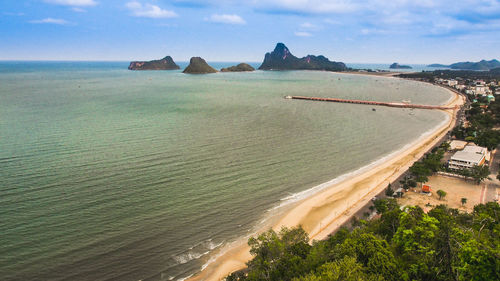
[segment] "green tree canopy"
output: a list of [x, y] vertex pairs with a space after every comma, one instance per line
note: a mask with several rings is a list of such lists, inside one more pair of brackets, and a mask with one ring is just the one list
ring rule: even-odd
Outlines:
[[415, 181], [422, 183], [427, 182], [428, 180], [428, 175], [429, 177], [432, 173], [432, 172], [424, 163], [420, 162], [415, 162], [410, 168], [409, 170], [413, 175], [415, 177]]
[[438, 197], [439, 195], [439, 200], [443, 200], [441, 199], [444, 198], [447, 194], [446, 192], [442, 190], [438, 190], [437, 193]]
[[247, 270], [234, 273], [227, 277], [227, 281], [268, 280], [301, 281], [329, 281], [333, 280], [352, 281], [370, 280], [439, 281], [487, 280], [500, 280], [500, 206], [497, 202], [475, 205], [473, 213], [466, 213], [440, 205], [425, 213], [420, 207], [407, 207], [401, 210], [394, 200], [381, 199], [375, 204], [384, 209], [381, 218], [365, 222], [352, 231], [342, 228], [327, 239], [308, 244], [308, 236], [302, 228], [284, 228], [278, 233], [271, 230], [249, 240], [251, 252], [254, 257], [248, 264]]
[[488, 166], [484, 165], [482, 166], [475, 166], [470, 169], [471, 175], [475, 182], [478, 184], [489, 176], [490, 172]]

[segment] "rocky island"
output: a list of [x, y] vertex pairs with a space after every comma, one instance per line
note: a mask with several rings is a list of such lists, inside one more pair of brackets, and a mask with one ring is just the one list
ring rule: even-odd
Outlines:
[[180, 69], [180, 67], [173, 61], [172, 57], [168, 56], [164, 58], [159, 60], [145, 61], [132, 61], [127, 69], [132, 70], [173, 70]]
[[394, 64], [391, 64], [389, 68], [392, 69], [412, 69], [412, 67], [407, 65], [401, 65], [397, 63], [392, 63]]
[[190, 60], [190, 64], [184, 69], [183, 73], [192, 74], [202, 74], [215, 73], [218, 71], [212, 67], [208, 65], [204, 59], [200, 57], [192, 57]]
[[489, 60], [491, 61], [482, 60], [478, 62], [459, 62], [448, 65], [440, 64], [434, 64], [428, 65], [428, 67], [441, 68], [448, 68], [460, 70], [478, 70], [485, 71], [500, 67], [500, 62], [495, 59]]
[[338, 71], [344, 71], [348, 69], [345, 64], [341, 62], [330, 61], [329, 59], [321, 55], [317, 56], [311, 55], [301, 58], [295, 57], [283, 43], [278, 43], [275, 48], [271, 53], [266, 53], [263, 63], [259, 68], [261, 70], [315, 70]]
[[240, 64], [226, 68], [223, 68], [219, 71], [224, 72], [250, 72], [256, 70], [251, 65], [244, 63], [240, 63]]

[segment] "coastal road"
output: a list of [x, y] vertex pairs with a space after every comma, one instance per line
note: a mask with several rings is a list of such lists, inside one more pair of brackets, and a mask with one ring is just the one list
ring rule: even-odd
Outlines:
[[484, 203], [490, 202], [498, 200], [498, 192], [500, 189], [500, 181], [496, 177], [498, 173], [499, 169], [500, 161], [500, 146], [498, 146], [492, 153], [490, 161], [490, 174], [489, 179], [485, 180], [484, 195], [481, 191], [481, 202]]

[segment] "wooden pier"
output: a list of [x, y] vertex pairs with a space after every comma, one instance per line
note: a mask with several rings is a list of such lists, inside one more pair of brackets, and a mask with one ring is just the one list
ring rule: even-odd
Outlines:
[[405, 103], [383, 102], [356, 100], [343, 99], [331, 98], [313, 97], [299, 96], [285, 96], [286, 99], [296, 99], [303, 100], [318, 101], [331, 102], [344, 103], [361, 104], [392, 107], [403, 108], [431, 109], [446, 110], [455, 109], [457, 106], [443, 106], [425, 105]]

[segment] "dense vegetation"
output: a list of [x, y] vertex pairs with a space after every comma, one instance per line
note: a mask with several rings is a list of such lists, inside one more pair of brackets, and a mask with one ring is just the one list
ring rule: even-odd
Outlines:
[[500, 99], [497, 101], [493, 101], [488, 105], [486, 106], [479, 101], [472, 103], [470, 109], [466, 111], [466, 117], [468, 121], [468, 126], [461, 125], [454, 128], [451, 134], [458, 139], [460, 139], [473, 142], [480, 146], [486, 147], [490, 150], [495, 149], [500, 143], [500, 131], [492, 129], [496, 126], [500, 126]]
[[[449, 143], [445, 142], [438, 147], [435, 147], [432, 151], [424, 156], [421, 160], [416, 162], [409, 168], [412, 178], [416, 182], [423, 183], [428, 181], [428, 177], [434, 173], [443, 169], [443, 164], [440, 162], [443, 158], [444, 154], [449, 148]], [[409, 185], [403, 182], [402, 184], [405, 189], [409, 189]]]
[[432, 81], [436, 78], [449, 79], [454, 79], [458, 77], [468, 80], [483, 79], [500, 79], [500, 68], [496, 68], [488, 71], [458, 70], [446, 70], [424, 71], [416, 73], [406, 73], [398, 75], [399, 77], [404, 78], [421, 79], [425, 80]]
[[450, 209], [443, 205], [437, 206], [426, 214], [420, 207], [407, 207], [402, 211], [394, 199], [376, 200], [375, 206], [381, 215], [380, 219], [369, 221], [359, 221], [358, 226], [351, 232], [343, 228], [326, 240], [313, 242], [310, 246], [308, 236], [302, 228], [283, 229], [278, 233], [271, 230], [249, 240], [253, 259], [248, 262], [248, 269], [234, 273], [226, 279], [230, 281], [241, 280], [288, 280], [301, 281], [408, 280], [449, 281], [462, 280], [500, 280], [500, 227], [498, 223], [500, 212], [500, 206], [496, 203], [475, 206], [472, 214], [462, 213], [455, 209]]
[[135, 61], [131, 62], [128, 68], [130, 70], [173, 70], [181, 68], [173, 61], [172, 57], [168, 56], [166, 56], [166, 57], [160, 60], [144, 61]]
[[500, 67], [500, 63], [498, 60], [494, 59], [493, 60], [487, 61], [486, 60], [482, 60], [478, 62], [462, 62], [454, 63], [450, 65], [434, 64], [429, 65], [429, 67], [447, 67], [452, 69], [463, 70], [482, 70], [480, 71], [488, 70]]
[[203, 58], [199, 57], [192, 57], [190, 60], [190, 64], [184, 69], [183, 73], [194, 74], [199, 74], [216, 73], [217, 71], [206, 63], [206, 62]]
[[256, 70], [251, 66], [248, 64], [244, 63], [240, 63], [240, 64], [226, 68], [222, 68], [221, 71], [222, 72], [248, 72]]

